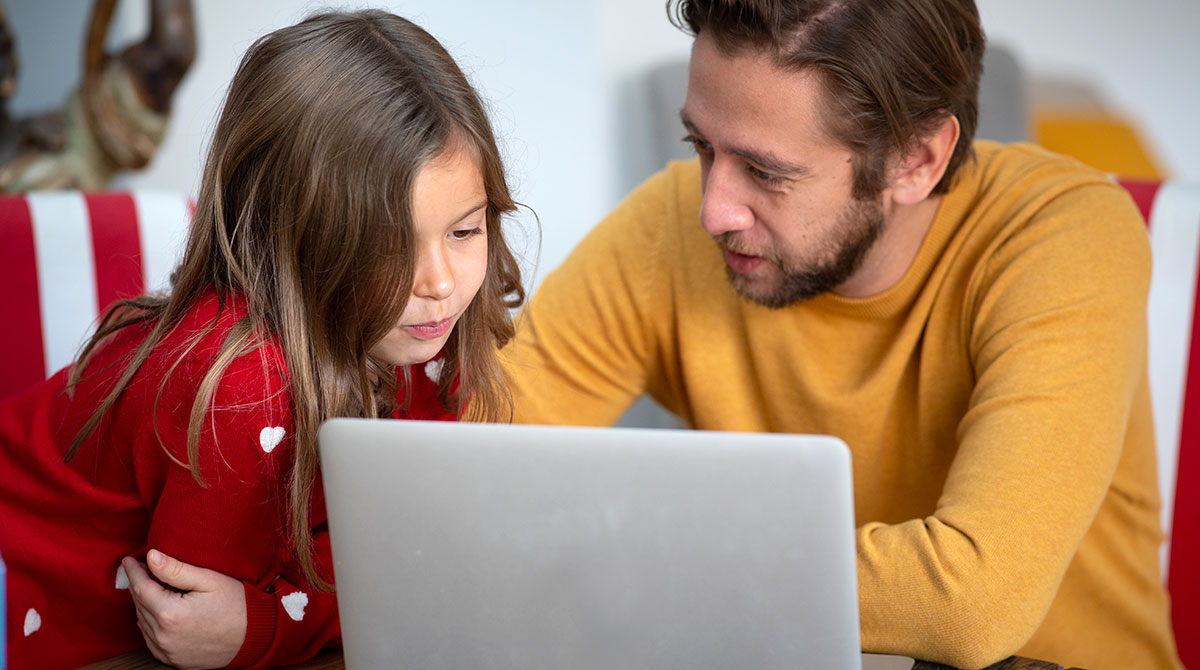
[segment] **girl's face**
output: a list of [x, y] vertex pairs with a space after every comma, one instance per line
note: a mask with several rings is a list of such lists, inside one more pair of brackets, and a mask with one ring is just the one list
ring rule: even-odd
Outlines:
[[480, 164], [471, 151], [452, 145], [433, 159], [418, 173], [413, 186], [413, 202], [415, 245], [415, 263], [412, 293], [398, 323], [371, 349], [371, 355], [390, 364], [400, 366], [428, 361], [441, 350], [458, 320], [463, 314], [482, 284], [487, 268], [486, 193]]

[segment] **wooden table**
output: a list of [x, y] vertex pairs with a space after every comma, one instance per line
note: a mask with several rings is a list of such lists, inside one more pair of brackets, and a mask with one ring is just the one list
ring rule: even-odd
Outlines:
[[[129, 653], [90, 665], [79, 670], [171, 670], [171, 666], [163, 665], [153, 658], [148, 651], [143, 650]], [[984, 670], [1065, 670], [1062, 666], [1052, 663], [1014, 656], [988, 667]], [[293, 670], [344, 670], [342, 652], [331, 650], [322, 653], [309, 662], [287, 667]], [[936, 663], [917, 661], [911, 670], [955, 670], [951, 667]]]
[[[1065, 669], [1058, 664], [1021, 657], [1013, 656], [988, 667], [984, 670], [1081, 670], [1078, 668]], [[917, 661], [911, 670], [955, 670], [949, 666], [931, 662]]]
[[[173, 666], [164, 665], [155, 659], [147, 649], [128, 653], [89, 665], [78, 670], [173, 670]], [[345, 666], [343, 661], [342, 652], [338, 650], [330, 650], [323, 652], [306, 663], [286, 667], [292, 670], [344, 670]]]

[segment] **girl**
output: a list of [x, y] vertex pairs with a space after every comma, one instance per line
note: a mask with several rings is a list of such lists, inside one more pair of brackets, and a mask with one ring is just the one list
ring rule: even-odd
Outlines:
[[150, 549], [241, 579], [245, 600], [244, 639], [236, 653], [214, 664], [271, 666], [303, 661], [339, 636], [315, 436], [320, 422], [334, 416], [505, 420], [511, 409], [494, 351], [513, 335], [509, 310], [524, 299], [518, 270], [501, 232], [501, 215], [514, 209], [492, 132], [478, 97], [446, 51], [429, 35], [408, 21], [380, 11], [321, 14], [263, 37], [248, 50], [233, 80], [210, 149], [186, 250], [168, 296], [145, 296], [120, 303], [107, 314], [75, 364], [0, 407], [0, 547], [8, 568], [7, 613], [10, 669], [74, 667], [142, 646], [125, 558]]

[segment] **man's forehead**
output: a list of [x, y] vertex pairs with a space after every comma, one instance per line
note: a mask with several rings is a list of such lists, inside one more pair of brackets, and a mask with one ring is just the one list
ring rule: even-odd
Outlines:
[[795, 143], [818, 145], [836, 144], [827, 130], [826, 117], [828, 106], [825, 88], [819, 74], [810, 69], [798, 70], [781, 68], [769, 53], [756, 50], [726, 51], [702, 34], [695, 41], [690, 62], [687, 94], [681, 115], [707, 136], [706, 140], [718, 139], [765, 150], [769, 147]]

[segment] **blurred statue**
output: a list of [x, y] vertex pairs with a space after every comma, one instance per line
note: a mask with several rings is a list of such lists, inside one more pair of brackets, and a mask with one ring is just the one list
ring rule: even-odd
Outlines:
[[139, 169], [147, 165], [163, 138], [169, 114], [171, 98], [195, 57], [195, 32], [191, 0], [150, 0], [150, 29], [145, 39], [114, 55], [106, 52], [103, 45], [118, 0], [95, 0], [87, 36], [82, 84], [70, 96], [64, 109], [28, 118], [12, 119], [7, 104], [15, 89], [18, 65], [4, 7], [0, 5], [0, 190], [13, 192], [40, 189], [101, 189], [120, 170]]

